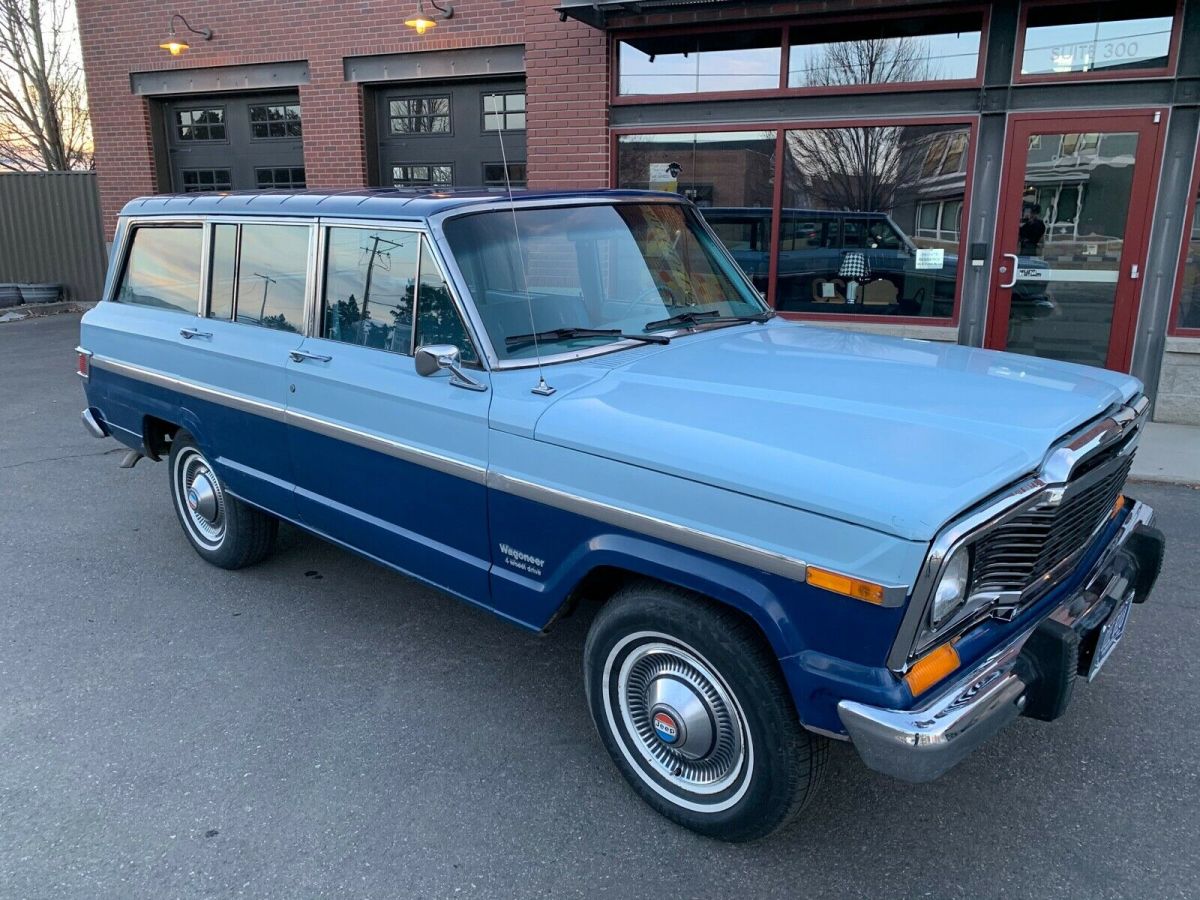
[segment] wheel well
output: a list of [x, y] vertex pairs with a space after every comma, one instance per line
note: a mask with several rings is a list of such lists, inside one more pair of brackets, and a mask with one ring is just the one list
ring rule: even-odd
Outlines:
[[143, 422], [143, 442], [146, 453], [152, 460], [158, 461], [169, 452], [170, 444], [182, 426], [151, 416], [145, 416]]
[[623, 587], [633, 582], [657, 584], [675, 591], [682, 591], [694, 596], [698, 602], [710, 604], [727, 611], [742, 619], [751, 627], [773, 658], [777, 655], [772, 650], [771, 643], [759, 622], [744, 610], [711, 596], [663, 579], [615, 566], [599, 566], [589, 571], [575, 586], [559, 609], [542, 630], [547, 631], [561, 619], [573, 615], [584, 603], [592, 608], [593, 614]]

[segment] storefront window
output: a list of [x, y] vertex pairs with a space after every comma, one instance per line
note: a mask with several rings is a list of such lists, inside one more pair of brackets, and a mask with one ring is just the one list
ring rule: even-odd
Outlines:
[[981, 40], [981, 14], [974, 13], [963, 16], [863, 20], [791, 29], [788, 65], [788, 86], [794, 88], [866, 85], [972, 79], [978, 75]]
[[767, 291], [771, 241], [776, 131], [627, 135], [618, 138], [618, 187], [661, 190], [683, 194], [693, 201], [760, 290]]
[[618, 91], [621, 96], [638, 95], [667, 95], [775, 89], [780, 86], [780, 74], [782, 33], [777, 30], [737, 31], [697, 35], [666, 35], [620, 41]]
[[1182, 329], [1200, 329], [1200, 203], [1194, 209], [1181, 277], [1181, 290], [1176, 327]]
[[1176, 0], [1145, 0], [1136, 4], [1110, 2], [1059, 4], [1032, 7], [1028, 11], [1021, 62], [1021, 76], [1049, 76], [1073, 73], [1103, 72], [1118, 75], [1124, 70], [1145, 70], [1164, 69], [1168, 65], [1174, 21], [1177, 8]]
[[783, 207], [775, 299], [780, 310], [830, 314], [948, 318], [953, 314], [957, 288], [969, 131], [966, 125], [889, 125], [885, 126], [806, 129], [785, 132]]

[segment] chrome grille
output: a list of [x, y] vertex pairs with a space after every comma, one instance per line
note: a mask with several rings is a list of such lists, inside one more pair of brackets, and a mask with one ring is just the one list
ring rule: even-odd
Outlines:
[[1132, 453], [1106, 460], [1090, 470], [1094, 477], [1083, 477], [1068, 486], [1062, 502], [1056, 506], [1045, 503], [1032, 507], [996, 528], [976, 544], [973, 569], [971, 594], [1013, 592], [1024, 595], [1021, 600], [1028, 603], [1054, 581], [1046, 577], [1054, 574], [1057, 567], [1083, 549], [1111, 511], [1124, 486], [1132, 461]]

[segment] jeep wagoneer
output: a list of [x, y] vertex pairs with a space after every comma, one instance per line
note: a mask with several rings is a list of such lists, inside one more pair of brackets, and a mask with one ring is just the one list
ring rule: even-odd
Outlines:
[[636, 792], [669, 818], [701, 832], [739, 841], [767, 834], [797, 814], [820, 782], [828, 740], [851, 741], [867, 766], [913, 782], [935, 778], [1020, 715], [1051, 720], [1064, 712], [1078, 677], [1094, 678], [1157, 577], [1163, 547], [1149, 508], [1123, 492], [1148, 405], [1135, 378], [1101, 370], [956, 346], [847, 333], [777, 319], [693, 207], [675, 195], [631, 192], [490, 194], [366, 192], [192, 195], [134, 200], [119, 217], [105, 299], [84, 316], [77, 366], [86, 390], [85, 427], [129, 446], [127, 461], [165, 460], [170, 499], [188, 542], [211, 564], [236, 570], [267, 556], [284, 520], [531, 629], [544, 629], [583, 600], [598, 606], [582, 656], [586, 695], [601, 742]]

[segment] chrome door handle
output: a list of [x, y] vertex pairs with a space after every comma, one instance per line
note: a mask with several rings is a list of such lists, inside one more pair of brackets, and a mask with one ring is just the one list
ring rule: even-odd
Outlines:
[[[1013, 263], [1012, 280], [1005, 284], [1000, 284], [999, 287], [1003, 289], [1009, 289], [1015, 286], [1017, 279], [1017, 270], [1019, 262], [1019, 258], [1016, 254], [1008, 253], [1003, 253], [1003, 257], [1011, 259]], [[1003, 271], [1003, 267], [1001, 267], [1001, 271]]]
[[212, 338], [212, 332], [205, 332], [192, 328], [184, 328], [179, 331], [180, 336], [185, 340], [189, 340], [193, 338], [200, 337], [208, 339]]
[[331, 356], [312, 353], [302, 350], [294, 350], [289, 353], [291, 360], [298, 363], [306, 360], [310, 360], [324, 362], [329, 362], [332, 358]]

